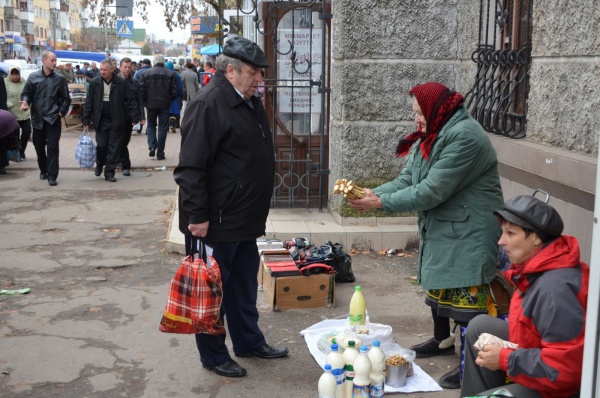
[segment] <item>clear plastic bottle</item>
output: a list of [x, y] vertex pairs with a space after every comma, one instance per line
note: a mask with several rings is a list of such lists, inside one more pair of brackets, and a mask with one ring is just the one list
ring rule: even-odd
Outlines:
[[336, 344], [331, 344], [331, 352], [327, 355], [326, 364], [331, 364], [331, 372], [336, 380], [336, 398], [344, 398], [345, 367], [345, 361], [342, 353], [339, 352], [339, 346]]
[[351, 326], [358, 325], [365, 325], [366, 319], [366, 305], [364, 297], [362, 293], [361, 286], [355, 286], [355, 291], [351, 299], [349, 307], [349, 322]]
[[344, 350], [343, 355], [345, 362], [345, 372], [344, 395], [345, 398], [352, 398], [353, 386], [353, 380], [355, 376], [354, 368], [353, 366], [355, 361], [359, 354], [358, 350], [355, 347], [355, 341], [351, 340], [348, 343], [348, 348]]
[[318, 382], [318, 388], [319, 398], [335, 398], [336, 394], [337, 384], [335, 378], [331, 372], [331, 365], [326, 364], [324, 368], [324, 372], [321, 376]]
[[354, 363], [355, 376], [353, 382], [353, 398], [370, 398], [370, 391], [371, 383], [370, 379], [371, 367], [371, 362], [368, 356], [366, 346], [361, 346], [359, 355], [357, 357]]
[[370, 393], [372, 398], [378, 398], [384, 396], [384, 375], [383, 371], [385, 367], [385, 356], [383, 352], [380, 347], [380, 340], [374, 340], [372, 348], [368, 351], [368, 356], [371, 362], [371, 371], [370, 375], [371, 385]]

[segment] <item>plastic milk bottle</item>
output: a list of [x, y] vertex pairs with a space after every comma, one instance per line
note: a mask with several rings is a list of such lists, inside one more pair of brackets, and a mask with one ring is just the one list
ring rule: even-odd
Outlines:
[[380, 340], [374, 340], [373, 347], [369, 350], [368, 355], [372, 366], [370, 375], [371, 385], [371, 397], [373, 398], [377, 397], [378, 398], [384, 396], [384, 375], [383, 371], [385, 367], [385, 356], [383, 352], [380, 347]]
[[345, 398], [352, 398], [353, 380], [355, 376], [354, 368], [353, 366], [356, 359], [359, 354], [358, 350], [355, 347], [355, 341], [351, 340], [348, 343], [348, 347], [343, 353], [343, 357], [345, 361], [345, 372], [344, 395]]
[[355, 286], [355, 291], [351, 299], [349, 309], [349, 322], [351, 326], [356, 325], [365, 325], [366, 319], [366, 305], [363, 294], [360, 286]]
[[326, 363], [332, 366], [331, 372], [334, 377], [336, 381], [337, 387], [335, 396], [338, 398], [344, 398], [345, 367], [345, 361], [343, 355], [339, 351], [339, 346], [336, 344], [331, 344], [331, 352], [327, 356]]
[[321, 376], [318, 382], [318, 386], [319, 398], [335, 398], [336, 391], [337, 385], [335, 378], [331, 373], [331, 365], [325, 364], [324, 372]]
[[354, 363], [355, 376], [353, 382], [353, 398], [370, 398], [370, 388], [371, 384], [370, 380], [371, 366], [371, 362], [368, 356], [366, 346], [361, 346], [359, 354]]

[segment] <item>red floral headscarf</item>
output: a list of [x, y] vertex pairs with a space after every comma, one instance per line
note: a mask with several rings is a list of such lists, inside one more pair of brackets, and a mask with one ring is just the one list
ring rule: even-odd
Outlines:
[[462, 106], [464, 102], [464, 97], [458, 92], [452, 91], [440, 83], [436, 82], [428, 82], [423, 84], [414, 86], [409, 93], [415, 97], [427, 122], [427, 132], [423, 132], [420, 125], [418, 130], [410, 134], [399, 142], [396, 153], [400, 157], [408, 154], [411, 146], [419, 139], [424, 138], [420, 145], [421, 152], [424, 158], [428, 159], [437, 136], [443, 127], [450, 119], [454, 114], [458, 108]]

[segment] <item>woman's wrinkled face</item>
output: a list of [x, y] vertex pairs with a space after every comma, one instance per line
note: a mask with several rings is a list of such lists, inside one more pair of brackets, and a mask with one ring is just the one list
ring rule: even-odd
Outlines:
[[533, 232], [528, 236], [523, 228], [507, 221], [502, 221], [502, 234], [498, 243], [501, 246], [505, 248], [507, 256], [512, 264], [521, 264], [525, 262], [542, 243], [540, 238]]
[[419, 127], [419, 128], [422, 132], [426, 132], [426, 120], [423, 114], [416, 98], [414, 98], [413, 105], [413, 109], [415, 113], [415, 122]]

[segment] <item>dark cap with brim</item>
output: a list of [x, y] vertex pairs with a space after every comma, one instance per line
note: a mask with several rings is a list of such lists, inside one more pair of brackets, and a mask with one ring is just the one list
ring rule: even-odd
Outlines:
[[257, 68], [268, 68], [269, 64], [264, 53], [257, 44], [247, 39], [237, 35], [231, 35], [227, 40], [223, 48], [223, 54], [233, 58], [238, 59], [247, 64]]
[[535, 232], [544, 243], [559, 237], [562, 233], [564, 227], [562, 219], [556, 210], [551, 206], [538, 199], [533, 196], [525, 195], [521, 195], [510, 199], [505, 202], [502, 210], [497, 210], [492, 212], [497, 216], [507, 221]]
[[143, 59], [141, 62], [141, 64], [151, 65], [151, 61], [148, 59]]

